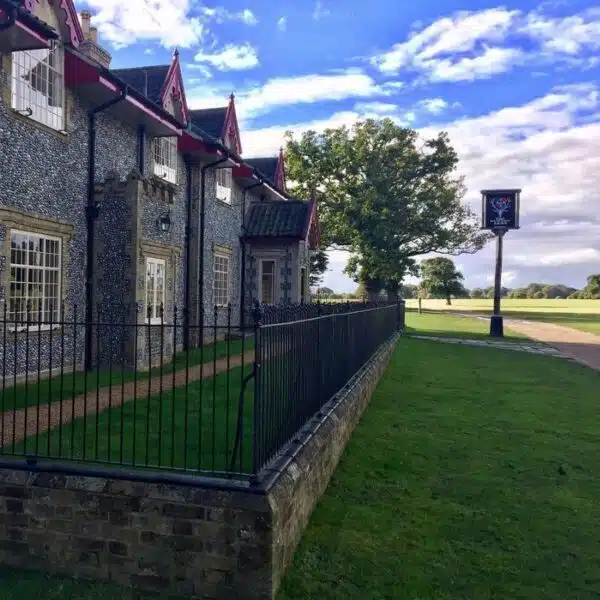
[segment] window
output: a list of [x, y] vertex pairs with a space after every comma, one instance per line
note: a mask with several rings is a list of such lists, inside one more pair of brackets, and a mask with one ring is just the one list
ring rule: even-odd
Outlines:
[[216, 169], [216, 195], [217, 199], [231, 205], [232, 173], [230, 168], [223, 168], [221, 169]]
[[274, 304], [275, 300], [275, 260], [261, 260], [260, 279], [260, 301], [265, 304]]
[[16, 52], [12, 53], [12, 108], [53, 129], [58, 130], [64, 130], [64, 56], [62, 47], [54, 41], [52, 47], [48, 49], [35, 50]]
[[214, 304], [218, 306], [227, 306], [230, 300], [230, 281], [229, 272], [230, 258], [226, 256], [214, 254], [214, 272], [213, 295]]
[[60, 316], [61, 250], [61, 240], [57, 238], [13, 230], [11, 231], [10, 280], [8, 312], [8, 319], [22, 325], [49, 325], [58, 321]]
[[165, 261], [160, 259], [146, 258], [146, 286], [147, 314], [150, 323], [161, 323], [161, 306], [164, 306], [165, 294]]
[[154, 157], [154, 174], [164, 180], [176, 184], [177, 182], [177, 137], [165, 137], [163, 138], [155, 138], [153, 143]]

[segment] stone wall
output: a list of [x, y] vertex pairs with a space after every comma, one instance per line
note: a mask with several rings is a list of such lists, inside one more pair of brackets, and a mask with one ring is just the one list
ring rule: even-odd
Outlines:
[[269, 468], [269, 473], [281, 466], [281, 475], [271, 484], [264, 480], [253, 488], [240, 483], [237, 489], [220, 491], [206, 481], [185, 476], [177, 483], [148, 483], [139, 472], [136, 479], [123, 472], [119, 478], [98, 475], [90, 477], [42, 472], [32, 473], [11, 469], [5, 463], [0, 470], [0, 563], [16, 567], [44, 570], [108, 581], [148, 591], [166, 591], [173, 595], [219, 600], [273, 600], [314, 507], [324, 492], [348, 441], [395, 347], [396, 338], [385, 344], [365, 368], [356, 376], [337, 402], [325, 407], [323, 421], [311, 423], [298, 436], [306, 442], [296, 455], [281, 454]]

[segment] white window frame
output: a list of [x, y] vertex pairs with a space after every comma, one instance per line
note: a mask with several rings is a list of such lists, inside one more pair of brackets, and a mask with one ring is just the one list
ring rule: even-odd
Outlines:
[[[166, 322], [163, 314], [163, 319], [161, 322], [160, 309], [160, 305], [163, 304], [163, 310], [166, 310], [165, 303], [166, 281], [166, 260], [152, 257], [146, 257], [145, 285], [146, 293], [146, 310], [145, 321], [151, 324], [160, 324]], [[163, 277], [162, 295], [159, 298], [158, 285], [158, 267], [162, 267]], [[152, 290], [149, 289], [150, 282], [149, 277], [149, 269], [153, 266], [154, 276]], [[148, 319], [148, 308], [150, 305], [149, 296], [152, 292], [152, 310]]]
[[[274, 305], [276, 302], [276, 288], [277, 279], [276, 275], [277, 267], [277, 259], [261, 259], [259, 265], [259, 272], [258, 293], [259, 299], [261, 304]], [[265, 302], [263, 296], [263, 283], [264, 267], [264, 263], [273, 263], [272, 282], [272, 302]]]
[[[21, 114], [52, 129], [63, 132], [65, 128], [65, 114], [64, 49], [58, 41], [52, 41], [50, 48], [12, 52], [12, 63], [11, 102], [12, 109]], [[35, 76], [36, 82], [36, 88], [31, 81]], [[37, 72], [32, 71], [37, 68]]]
[[215, 176], [216, 188], [216, 198], [222, 202], [232, 205], [232, 168], [217, 168]]
[[[8, 320], [14, 322], [14, 326], [8, 328], [12, 331], [42, 331], [60, 327], [60, 322], [62, 299], [62, 239], [55, 236], [15, 229], [10, 229], [10, 250], [8, 304]], [[13, 252], [12, 243], [13, 235], [21, 235], [40, 240], [53, 242], [57, 243], [57, 265], [30, 265], [30, 258], [29, 241], [24, 251], [25, 253], [24, 263], [13, 263]], [[12, 277], [13, 269], [25, 269], [24, 286], [24, 294], [17, 297], [13, 294], [13, 284]], [[11, 310], [11, 305], [17, 298], [25, 303], [25, 322], [21, 319], [17, 319], [17, 315], [24, 311]], [[29, 326], [27, 322], [26, 304], [32, 301], [37, 301], [42, 308], [29, 313]], [[30, 286], [34, 284], [41, 285], [41, 295], [34, 297], [30, 295]], [[56, 295], [52, 297], [46, 295], [47, 285], [56, 285]], [[41, 281], [30, 281], [30, 272], [38, 272], [41, 276]], [[47, 281], [50, 272], [58, 274], [55, 283]], [[46, 301], [54, 300], [54, 309], [45, 309]], [[52, 317], [44, 320], [44, 313], [52, 313]], [[48, 256], [45, 251], [42, 256]], [[32, 320], [36, 314], [35, 321]]]
[[[214, 253], [213, 268], [213, 301], [214, 305], [219, 307], [228, 306], [230, 301], [231, 287], [231, 256], [223, 253]], [[226, 280], [225, 302], [219, 302], [223, 299], [218, 297], [217, 288], [217, 273], [221, 274], [225, 274]], [[227, 266], [226, 270], [218, 269], [218, 261], [222, 260], [226, 261]]]
[[154, 174], [158, 177], [170, 183], [177, 184], [178, 155], [177, 144], [177, 136], [170, 136], [168, 137], [156, 137], [153, 141], [153, 156]]

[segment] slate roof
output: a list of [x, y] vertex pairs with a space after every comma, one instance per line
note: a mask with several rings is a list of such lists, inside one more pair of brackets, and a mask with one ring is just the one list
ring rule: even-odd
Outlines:
[[245, 231], [248, 238], [282, 237], [305, 238], [310, 217], [311, 203], [298, 200], [289, 201], [266, 201], [254, 203], [250, 208], [246, 220]]
[[150, 100], [156, 104], [160, 105], [160, 93], [165, 81], [169, 69], [169, 65], [158, 65], [123, 69], [112, 69], [111, 72], [124, 81], [130, 86], [147, 97]]
[[15, 0], [0, 0], [0, 8], [6, 11], [9, 11], [16, 7], [17, 11], [17, 19], [24, 21], [28, 25], [32, 27], [36, 32], [41, 34], [50, 39], [56, 39], [58, 36], [58, 32], [53, 28], [20, 5], [20, 3]]
[[223, 107], [191, 110], [190, 117], [192, 124], [192, 128], [197, 130], [201, 136], [204, 132], [216, 140], [220, 140], [223, 132], [228, 106]]
[[264, 157], [262, 158], [256, 158], [246, 159], [246, 163], [257, 170], [273, 184], [275, 183], [278, 161], [278, 157]]

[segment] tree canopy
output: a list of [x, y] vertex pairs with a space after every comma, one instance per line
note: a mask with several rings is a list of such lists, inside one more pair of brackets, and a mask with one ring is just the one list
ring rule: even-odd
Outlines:
[[451, 305], [451, 297], [468, 297], [468, 291], [464, 288], [463, 283], [464, 276], [456, 267], [451, 259], [444, 257], [435, 257], [421, 262], [420, 268], [422, 277], [421, 284], [421, 288], [426, 291], [429, 297], [438, 298], [445, 298], [448, 305]]
[[405, 274], [414, 270], [414, 257], [432, 252], [455, 254], [480, 250], [488, 236], [480, 231], [471, 211], [462, 202], [465, 189], [461, 178], [456, 175], [458, 159], [446, 133], [424, 140], [412, 129], [398, 126], [389, 119], [369, 120], [357, 122], [352, 128], [340, 127], [322, 132], [308, 131], [297, 138], [290, 132], [286, 135], [286, 174], [298, 195], [317, 198], [323, 247], [348, 249], [354, 254], [346, 270], [356, 281], [369, 282], [369, 288], [380, 288], [400, 283]]

